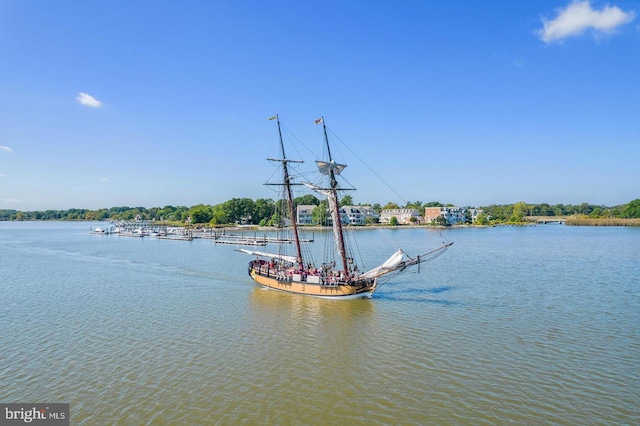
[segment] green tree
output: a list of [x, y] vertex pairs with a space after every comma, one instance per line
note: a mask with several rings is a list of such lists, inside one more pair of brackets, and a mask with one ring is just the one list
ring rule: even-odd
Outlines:
[[616, 206], [609, 209], [609, 217], [621, 218], [625, 217], [623, 215], [623, 210], [626, 206], [627, 205], [624, 205], [620, 206]]
[[223, 205], [226, 214], [231, 224], [232, 223], [253, 223], [253, 219], [255, 215], [254, 208], [255, 210], [255, 202], [249, 198], [233, 198], [233, 199], [226, 201]]
[[286, 224], [283, 217], [277, 210], [272, 216], [267, 223], [269, 227], [270, 226], [278, 227], [282, 227]]
[[11, 220], [9, 219], [17, 213], [17, 211], [16, 210], [2, 209], [0, 209], [0, 221], [6, 221]]
[[481, 225], [487, 225], [489, 222], [487, 215], [484, 213], [479, 213], [476, 219], [476, 224]]
[[110, 217], [107, 209], [101, 209], [96, 212], [96, 219], [99, 220], [104, 220]]
[[538, 204], [531, 206], [530, 207], [532, 216], [551, 216], [553, 215], [553, 211], [549, 205], [550, 204], [543, 203], [542, 204]]
[[486, 215], [491, 217], [491, 219], [498, 222], [505, 221], [511, 217], [513, 210], [513, 205], [497, 205], [493, 204], [495, 205], [490, 205], [482, 208], [485, 214]]
[[603, 211], [600, 207], [595, 207], [589, 214], [588, 216], [591, 218], [599, 218], [603, 217], [604, 212]]
[[155, 220], [159, 219], [158, 214], [159, 208], [157, 207], [153, 207], [148, 209], [147, 210], [147, 215], [149, 220]]
[[212, 217], [209, 222], [213, 225], [220, 225], [229, 223], [229, 219], [225, 211], [223, 204], [218, 204], [212, 208]]
[[566, 210], [564, 204], [555, 204], [557, 205], [553, 206], [553, 216], [563, 216], [567, 214], [569, 214]]
[[351, 195], [345, 195], [340, 201], [340, 205], [341, 207], [346, 206], [354, 205], [354, 203]]
[[589, 215], [593, 210], [593, 209], [595, 206], [590, 205], [587, 203], [583, 203], [579, 206], [576, 208], [577, 212], [585, 215]]
[[327, 226], [328, 222], [328, 203], [325, 199], [319, 202], [317, 207], [313, 209], [312, 214], [312, 219], [313, 223], [319, 225], [323, 226]]
[[515, 204], [514, 203], [512, 215], [509, 220], [511, 222], [523, 222], [528, 210], [528, 205], [524, 202], [519, 202]]
[[189, 210], [189, 215], [191, 218], [191, 223], [196, 224], [202, 224], [209, 223], [213, 218], [213, 212], [211, 206], [201, 204], [192, 207]]
[[395, 209], [399, 209], [399, 208], [398, 204], [392, 202], [388, 202], [383, 208], [382, 206], [382, 210]]
[[444, 216], [440, 215], [438, 216], [437, 216], [435, 220], [435, 224], [439, 226], [449, 226], [449, 224]]
[[254, 223], [262, 223], [263, 219], [266, 222], [273, 215], [275, 207], [275, 202], [271, 199], [262, 199], [264, 198], [255, 200], [254, 213], [255, 217], [254, 219]]
[[177, 206], [175, 210], [173, 215], [173, 219], [172, 220], [180, 222], [185, 222], [189, 215], [188, 212], [188, 208], [185, 206]]
[[175, 207], [169, 205], [157, 210], [156, 215], [158, 220], [164, 220], [168, 221], [171, 220], [175, 220], [174, 217], [176, 209]]
[[[268, 226], [284, 226], [290, 218], [291, 214], [289, 204], [286, 199], [279, 199], [274, 202], [273, 210], [270, 216], [267, 218]], [[294, 204], [294, 217], [296, 208]]]
[[640, 218], [640, 199], [635, 199], [630, 202], [626, 205], [624, 207], [622, 210], [621, 215], [624, 218]]
[[390, 220], [389, 221], [389, 225], [392, 226], [398, 226], [398, 220], [396, 216], [391, 216]]
[[316, 207], [319, 203], [319, 200], [314, 195], [310, 194], [306, 194], [306, 195], [299, 197], [294, 198], [294, 203], [296, 206], [299, 205], [316, 205]]

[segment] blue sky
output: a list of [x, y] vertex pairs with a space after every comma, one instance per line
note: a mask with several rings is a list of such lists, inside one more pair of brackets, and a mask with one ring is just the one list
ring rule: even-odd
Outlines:
[[215, 204], [237, 197], [272, 198], [276, 195], [262, 184], [274, 173], [266, 158], [275, 155], [277, 129], [267, 118], [278, 113], [284, 126], [289, 157], [304, 159], [310, 170], [322, 149], [322, 129], [312, 122], [323, 115], [329, 130], [339, 138], [335, 155], [349, 166], [343, 174], [358, 191], [351, 195], [355, 202], [373, 203], [431, 201], [476, 206], [519, 202], [618, 205], [640, 196], [640, 1], [457, 1], [214, 1], [62, 1], [0, 0], [0, 208], [21, 210]]

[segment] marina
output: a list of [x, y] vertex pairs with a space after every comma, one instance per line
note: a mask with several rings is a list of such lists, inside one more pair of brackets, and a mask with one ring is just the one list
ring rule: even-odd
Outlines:
[[[221, 227], [204, 227], [194, 228], [187, 226], [173, 226], [157, 223], [153, 221], [131, 221], [125, 222], [109, 223], [109, 225], [95, 227], [90, 227], [89, 233], [95, 235], [113, 235], [140, 238], [144, 237], [176, 241], [192, 241], [196, 239], [211, 240], [217, 244], [255, 246], [264, 246], [270, 243], [290, 244], [294, 241], [289, 238], [283, 238], [269, 235], [268, 231], [264, 231], [259, 236], [257, 231], [245, 231], [238, 227], [229, 228]], [[300, 238], [301, 242], [309, 243], [314, 241], [314, 236], [310, 238]]]

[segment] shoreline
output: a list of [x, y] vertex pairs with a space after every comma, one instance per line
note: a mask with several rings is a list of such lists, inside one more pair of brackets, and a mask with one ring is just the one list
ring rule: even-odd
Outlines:
[[[597, 219], [589, 218], [561, 217], [556, 218], [550, 217], [546, 222], [534, 219], [521, 222], [504, 222], [485, 225], [467, 224], [457, 224], [445, 226], [441, 225], [407, 225], [403, 224], [395, 225], [378, 224], [368, 225], [345, 225], [345, 230], [390, 229], [439, 229], [487, 228], [505, 226], [530, 226], [560, 224], [567, 226], [608, 226], [617, 227], [621, 226], [632, 227], [640, 227], [640, 219], [632, 218], [601, 218]], [[268, 231], [277, 228], [257, 225], [224, 225], [194, 224], [174, 223], [155, 221], [142, 221], [138, 223], [149, 225], [153, 224], [159, 226], [181, 227], [197, 229], [253, 230]], [[65, 222], [76, 223], [80, 222], [93, 223], [109, 223], [114, 224], [118, 222], [103, 220], [93, 220], [80, 219], [76, 220], [0, 220], [2, 222], [40, 223], [49, 222]], [[316, 231], [331, 230], [331, 226], [305, 225], [298, 225], [299, 229]], [[130, 223], [137, 222], [120, 221]]]

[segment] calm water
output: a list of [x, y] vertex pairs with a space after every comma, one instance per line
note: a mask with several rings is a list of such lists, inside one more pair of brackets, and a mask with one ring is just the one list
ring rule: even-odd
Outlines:
[[358, 242], [367, 266], [372, 267], [401, 245], [415, 255], [447, 238], [455, 246], [419, 274], [409, 274], [381, 287], [371, 300], [329, 301], [268, 291], [255, 287], [246, 272], [247, 256], [204, 239], [187, 242], [88, 235], [89, 223], [0, 223], [0, 402], [70, 402], [72, 424], [171, 424], [546, 424], [640, 424], [640, 229], [547, 226], [448, 230], [441, 236], [429, 230], [370, 230], [358, 232]]

